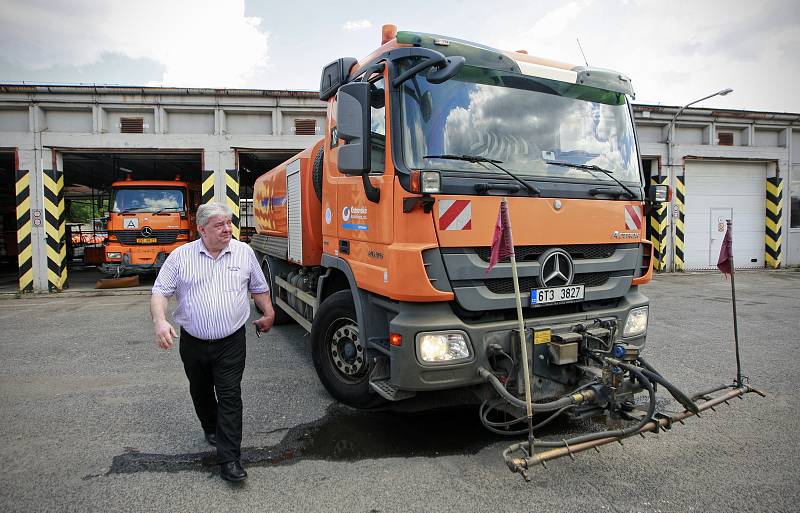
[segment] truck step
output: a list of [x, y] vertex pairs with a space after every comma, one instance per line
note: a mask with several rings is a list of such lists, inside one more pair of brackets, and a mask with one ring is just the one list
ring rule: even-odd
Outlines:
[[370, 381], [370, 385], [373, 390], [386, 399], [390, 401], [399, 401], [416, 396], [416, 392], [401, 390], [387, 380], [379, 380], [377, 381]]

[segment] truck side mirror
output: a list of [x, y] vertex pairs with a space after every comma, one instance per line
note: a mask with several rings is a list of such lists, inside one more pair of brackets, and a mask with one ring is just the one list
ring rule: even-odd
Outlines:
[[648, 202], [652, 204], [662, 204], [670, 201], [672, 196], [670, 187], [666, 185], [651, 185], [648, 190]]
[[337, 127], [338, 137], [344, 140], [344, 144], [338, 148], [338, 167], [340, 172], [349, 175], [360, 175], [369, 172], [371, 167], [370, 152], [370, 90], [371, 84], [367, 82], [353, 82], [341, 86], [337, 94]]
[[348, 57], [338, 59], [330, 63], [323, 68], [320, 81], [320, 99], [324, 101], [335, 95], [338, 89], [347, 82], [350, 70], [357, 63], [357, 59]]

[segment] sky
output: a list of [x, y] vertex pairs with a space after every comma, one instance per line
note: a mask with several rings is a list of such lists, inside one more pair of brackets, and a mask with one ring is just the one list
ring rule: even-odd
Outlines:
[[105, 0], [0, 0], [0, 83], [114, 84], [119, 85], [317, 90], [322, 66], [340, 57], [364, 57], [380, 45], [381, 25], [392, 22], [401, 30], [436, 33], [506, 50], [526, 49], [532, 55], [584, 65], [579, 41], [589, 65], [621, 71], [632, 79], [638, 103], [680, 106], [729, 87], [735, 92], [696, 104], [701, 107], [800, 113], [800, 96], [795, 90], [800, 80], [800, 13], [795, 0], [673, 0], [527, 0], [510, 2], [503, 0], [404, 0], [400, 2], [363, 1], [147, 0], [116, 2]]

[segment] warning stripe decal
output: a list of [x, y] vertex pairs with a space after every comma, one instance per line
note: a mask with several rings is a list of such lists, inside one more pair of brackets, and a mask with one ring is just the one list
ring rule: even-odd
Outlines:
[[626, 205], [625, 208], [625, 218], [626, 228], [629, 230], [640, 230], [642, 225], [641, 220], [641, 212], [640, 207], [636, 206]]
[[684, 251], [685, 229], [684, 225], [685, 219], [685, 176], [675, 176], [675, 203], [678, 208], [678, 217], [675, 221], [675, 237], [674, 241], [675, 247], [675, 270], [684, 270]]
[[781, 265], [782, 253], [782, 231], [783, 217], [782, 213], [783, 199], [783, 179], [778, 177], [774, 177], [766, 179], [766, 200], [765, 223], [765, 262], [767, 267], [774, 268], [779, 268]]
[[[659, 271], [665, 270], [666, 266], [666, 256], [667, 244], [666, 237], [668, 221], [667, 216], [667, 204], [665, 203], [651, 211], [650, 217], [651, 237], [651, 242], [654, 248], [653, 261], [654, 270]], [[668, 185], [669, 177], [661, 175], [651, 177], [651, 185]]]
[[471, 200], [440, 200], [439, 205], [439, 226], [440, 230], [471, 230], [472, 208]]
[[21, 292], [33, 292], [32, 248], [30, 202], [30, 174], [28, 170], [18, 170], [15, 172], [16, 184], [15, 182], [17, 227], [19, 290]]
[[214, 170], [202, 170], [201, 173], [201, 204], [206, 204], [214, 201]]
[[44, 170], [42, 175], [44, 188], [45, 228], [46, 238], [48, 291], [60, 291], [64, 288], [66, 279], [65, 254], [64, 226], [63, 221], [64, 217], [63, 194], [63, 173], [57, 170]]
[[240, 239], [240, 198], [239, 193], [240, 189], [239, 178], [239, 171], [236, 169], [226, 170], [226, 203], [231, 208], [232, 214], [232, 237], [238, 240]]

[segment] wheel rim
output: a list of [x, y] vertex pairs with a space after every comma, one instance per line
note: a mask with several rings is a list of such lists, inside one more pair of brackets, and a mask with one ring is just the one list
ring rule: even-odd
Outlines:
[[353, 382], [364, 376], [366, 372], [366, 362], [364, 345], [361, 340], [356, 322], [349, 318], [341, 318], [334, 322], [330, 329], [328, 351], [332, 366], [338, 376], [345, 381]]

